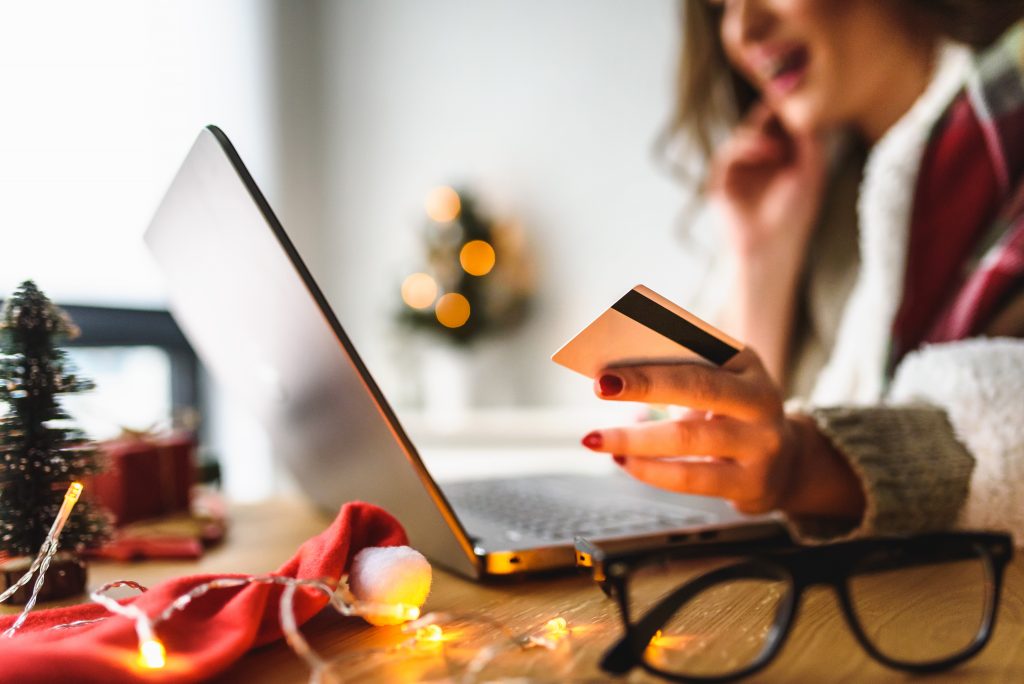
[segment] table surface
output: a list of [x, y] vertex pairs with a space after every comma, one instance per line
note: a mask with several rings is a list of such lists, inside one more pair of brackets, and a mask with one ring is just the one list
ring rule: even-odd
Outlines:
[[[573, 573], [490, 584], [475, 583], [435, 568], [433, 589], [424, 610], [480, 615], [500, 623], [509, 634], [520, 636], [542, 628], [549, 619], [560, 616], [568, 621], [572, 634], [558, 649], [508, 649], [492, 660], [482, 672], [479, 681], [520, 678], [524, 681], [608, 681], [596, 665], [602, 653], [619, 635], [617, 610], [586, 575]], [[371, 627], [358, 618], [345, 618], [327, 609], [302, 628], [311, 646], [325, 658], [339, 658], [335, 681], [464, 681], [467, 666], [499, 629], [450, 630], [442, 647], [433, 649], [401, 647], [410, 638], [397, 627]], [[194, 562], [94, 563], [90, 568], [90, 587], [116, 579], [132, 579], [147, 585], [180, 575], [213, 572], [267, 573], [289, 557], [305, 539], [321, 531], [330, 519], [297, 499], [234, 506], [227, 543]], [[790, 637], [777, 659], [765, 671], [745, 681], [892, 681], [906, 676], [883, 667], [867, 657], [846, 627], [834, 597], [828, 589], [814, 589], [805, 596]], [[928, 682], [983, 682], [1024, 682], [1024, 552], [1019, 550], [1005, 577], [1004, 594], [994, 638], [980, 655], [955, 670], [927, 677]], [[282, 641], [250, 652], [217, 680], [231, 682], [301, 682], [309, 680], [308, 668]], [[638, 669], [622, 681], [649, 681], [646, 675]]]

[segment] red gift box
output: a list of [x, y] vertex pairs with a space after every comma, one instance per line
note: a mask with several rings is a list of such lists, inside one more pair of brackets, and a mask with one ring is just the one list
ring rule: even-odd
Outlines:
[[122, 437], [104, 442], [100, 446], [107, 459], [105, 471], [94, 476], [90, 489], [96, 500], [114, 514], [118, 525], [189, 510], [191, 489], [194, 481], [196, 445], [195, 437], [189, 433], [173, 433], [166, 435], [127, 433]]

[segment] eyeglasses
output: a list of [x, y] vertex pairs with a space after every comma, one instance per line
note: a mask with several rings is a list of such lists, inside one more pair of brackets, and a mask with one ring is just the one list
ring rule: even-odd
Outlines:
[[[993, 630], [1005, 567], [1013, 555], [1013, 543], [1009, 534], [949, 532], [902, 538], [865, 539], [820, 546], [803, 547], [769, 542], [679, 547], [673, 550], [613, 552], [578, 537], [577, 564], [590, 566], [601, 588], [618, 603], [625, 634], [604, 656], [600, 665], [607, 672], [621, 675], [636, 667], [676, 682], [726, 682], [744, 677], [765, 668], [783, 647], [806, 588], [827, 584], [835, 591], [849, 629], [872, 658], [891, 668], [918, 673], [949, 669], [977, 654], [989, 640]], [[714, 568], [693, 577], [695, 565], [705, 570], [710, 563]], [[680, 584], [680, 576], [692, 575]]]

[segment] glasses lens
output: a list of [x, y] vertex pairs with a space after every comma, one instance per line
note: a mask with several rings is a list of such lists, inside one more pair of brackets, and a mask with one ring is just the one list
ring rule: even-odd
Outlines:
[[776, 640], [777, 634], [772, 628], [779, 610], [789, 590], [790, 582], [781, 569], [770, 573], [754, 573], [759, 576], [722, 579], [702, 589], [678, 608], [648, 644], [643, 657], [647, 664], [663, 672], [681, 676], [700, 677], [728, 676], [752, 666]]
[[673, 559], [653, 558], [631, 570], [628, 583], [628, 603], [631, 621], [635, 622], [671, 593], [690, 580], [719, 568], [736, 564], [746, 559], [734, 557], [720, 557], [700, 559]]
[[987, 562], [982, 552], [971, 544], [964, 544], [961, 548], [889, 550], [873, 554], [857, 564], [849, 579], [848, 586], [855, 615], [867, 637], [879, 652], [895, 661], [910, 664], [932, 663], [958, 655], [973, 645], [988, 615], [993, 589], [988, 579]]

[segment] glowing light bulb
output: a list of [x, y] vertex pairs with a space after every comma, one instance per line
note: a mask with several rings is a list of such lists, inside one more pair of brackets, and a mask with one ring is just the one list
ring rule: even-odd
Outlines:
[[427, 643], [439, 643], [443, 641], [443, 631], [441, 627], [435, 624], [431, 624], [417, 629], [415, 635], [416, 642]]
[[54, 540], [58, 539], [72, 511], [80, 496], [83, 486], [80, 482], [72, 482], [66, 491], [61, 507], [48, 535], [50, 539]]
[[433, 305], [437, 297], [438, 289], [436, 281], [429, 275], [425, 273], [415, 273], [408, 276], [403, 282], [401, 288], [401, 295], [404, 302], [409, 306], [416, 309], [425, 309]]
[[568, 625], [566, 620], [561, 617], [557, 617], [548, 621], [545, 626], [548, 632], [552, 633], [554, 635], [562, 635], [568, 632]]
[[490, 244], [482, 240], [473, 240], [465, 244], [460, 251], [459, 259], [462, 267], [466, 273], [475, 276], [483, 276], [489, 273], [495, 265], [496, 261], [495, 251]]
[[158, 669], [163, 668], [166, 664], [166, 652], [165, 648], [161, 642], [154, 638], [150, 638], [141, 642], [139, 647], [141, 664], [150, 669]]
[[407, 622], [418, 619], [420, 616], [420, 609], [416, 606], [401, 604], [395, 604], [394, 606], [395, 613], [401, 622]]
[[432, 189], [428, 194], [425, 204], [425, 210], [430, 219], [439, 223], [448, 223], [457, 218], [461, 210], [461, 201], [456, 191], [449, 186], [442, 186]]
[[447, 293], [438, 300], [435, 309], [435, 314], [439, 322], [446, 327], [451, 328], [458, 328], [465, 324], [470, 317], [471, 309], [469, 302], [464, 296], [458, 293]]

